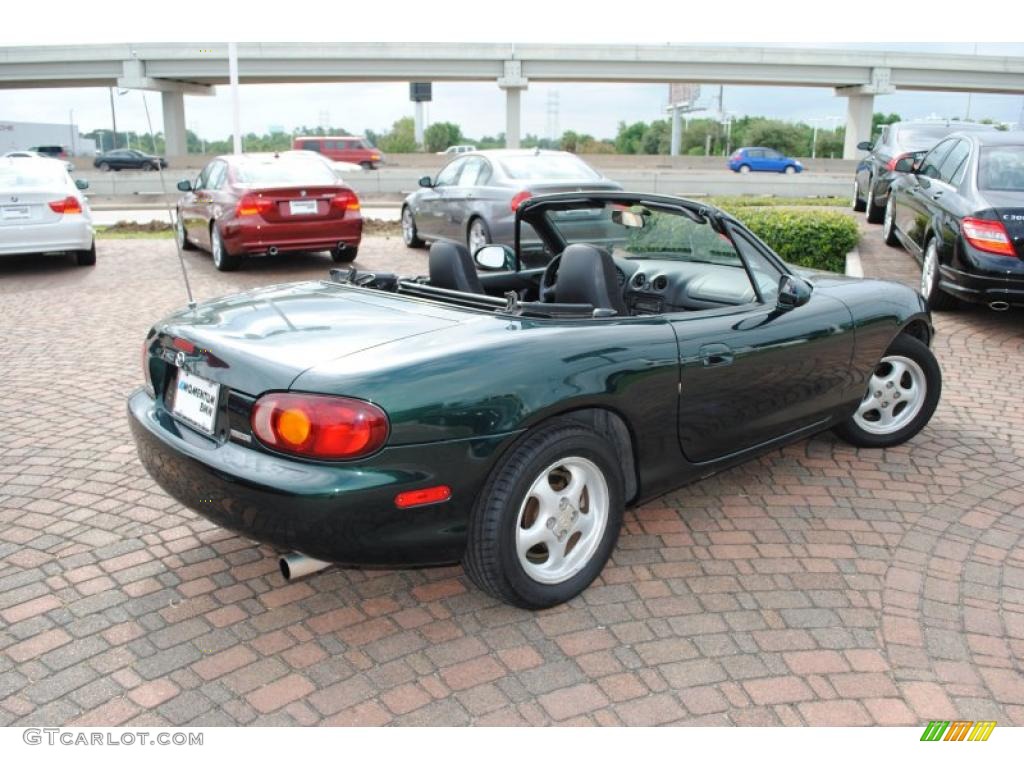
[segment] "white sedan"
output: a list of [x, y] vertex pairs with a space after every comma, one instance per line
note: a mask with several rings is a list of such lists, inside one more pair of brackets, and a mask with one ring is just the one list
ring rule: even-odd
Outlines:
[[13, 157], [0, 159], [0, 255], [51, 253], [73, 253], [79, 266], [92, 266], [96, 259], [94, 232], [90, 210], [82, 192], [89, 184], [83, 180], [72, 180], [61, 160]]

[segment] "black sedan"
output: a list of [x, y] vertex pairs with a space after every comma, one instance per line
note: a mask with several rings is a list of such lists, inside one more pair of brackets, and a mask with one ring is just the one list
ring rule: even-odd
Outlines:
[[884, 238], [890, 246], [902, 245], [922, 263], [921, 292], [933, 309], [951, 309], [959, 299], [1001, 310], [1013, 305], [1024, 306], [1024, 132], [994, 132], [990, 133], [956, 133], [941, 142], [915, 164], [908, 159], [901, 161], [909, 172], [893, 184], [884, 219]]
[[129, 397], [129, 419], [142, 464], [167, 492], [216, 524], [302, 555], [285, 559], [287, 576], [338, 563], [393, 567], [461, 562], [477, 586], [511, 604], [534, 608], [554, 605], [576, 596], [599, 575], [615, 546], [625, 509], [788, 443], [831, 428], [854, 445], [881, 449], [908, 441], [927, 424], [939, 400], [942, 374], [928, 345], [933, 331], [925, 302], [914, 290], [896, 283], [795, 270], [733, 218], [707, 204], [669, 196], [587, 191], [532, 197], [516, 209], [515, 228], [531, 228], [554, 256], [545, 267], [523, 268], [520, 252], [503, 245], [483, 246], [473, 260], [462, 243], [436, 242], [429, 251], [429, 274], [415, 279], [338, 269], [329, 280], [266, 287], [181, 310], [153, 326], [142, 347], [146, 385]]
[[853, 197], [854, 211], [865, 212], [869, 223], [882, 223], [892, 181], [901, 175], [896, 166], [899, 161], [908, 157], [922, 154], [951, 133], [965, 131], [995, 131], [995, 126], [986, 124], [951, 121], [920, 121], [916, 122], [900, 122], [882, 126], [880, 134], [874, 142], [860, 142], [858, 149], [869, 151], [867, 155], [859, 161], [855, 173]]
[[102, 171], [133, 169], [140, 170], [156, 170], [169, 167], [164, 157], [148, 154], [132, 149], [116, 149], [97, 156], [94, 160], [94, 167]]

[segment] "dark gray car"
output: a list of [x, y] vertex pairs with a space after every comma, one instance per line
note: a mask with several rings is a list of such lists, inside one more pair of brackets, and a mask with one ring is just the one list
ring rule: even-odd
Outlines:
[[921, 156], [945, 137], [957, 131], [996, 131], [995, 125], [957, 121], [918, 121], [914, 122], [900, 122], [882, 126], [880, 134], [874, 142], [861, 142], [857, 149], [866, 150], [870, 153], [859, 161], [855, 174], [853, 201], [853, 210], [867, 213], [867, 221], [871, 223], [882, 223], [891, 183], [903, 174], [896, 170], [896, 164], [901, 158], [915, 154]]
[[[426, 242], [444, 240], [465, 244], [471, 253], [489, 243], [513, 245], [515, 212], [520, 203], [531, 196], [556, 192], [595, 190], [606, 191], [622, 190], [621, 185], [606, 178], [575, 155], [567, 152], [531, 150], [491, 150], [463, 154], [450, 162], [434, 177], [427, 176], [420, 179], [421, 189], [409, 195], [403, 203], [402, 212], [403, 239], [408, 247], [422, 247]], [[541, 249], [540, 241], [529, 228], [523, 228], [520, 253]]]

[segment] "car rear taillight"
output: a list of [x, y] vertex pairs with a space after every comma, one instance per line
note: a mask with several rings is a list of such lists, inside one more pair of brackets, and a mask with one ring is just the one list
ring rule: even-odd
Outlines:
[[49, 207], [55, 212], [59, 214], [80, 214], [83, 212], [80, 201], [75, 196], [69, 196], [64, 199], [50, 202]]
[[354, 192], [350, 190], [346, 190], [333, 196], [330, 202], [331, 207], [340, 210], [350, 210], [355, 211], [360, 210], [360, 201]]
[[1007, 231], [1001, 222], [965, 217], [961, 223], [961, 232], [968, 243], [979, 250], [989, 253], [1012, 257], [1016, 256], [1015, 249]]
[[885, 169], [891, 172], [896, 170], [896, 165], [902, 160], [909, 157], [912, 157], [914, 153], [910, 152], [894, 155], [886, 164]]
[[516, 212], [522, 203], [533, 196], [529, 190], [522, 190], [513, 197], [510, 202], [510, 207], [512, 212]]
[[239, 201], [236, 208], [236, 215], [241, 216], [261, 215], [270, 211], [273, 206], [273, 201], [256, 194], [249, 193], [243, 196]]
[[334, 460], [359, 458], [374, 453], [384, 445], [388, 434], [389, 424], [386, 413], [376, 405], [352, 398], [298, 393], [270, 393], [258, 399], [251, 411], [251, 425], [253, 433], [266, 447], [286, 453], [314, 459]]

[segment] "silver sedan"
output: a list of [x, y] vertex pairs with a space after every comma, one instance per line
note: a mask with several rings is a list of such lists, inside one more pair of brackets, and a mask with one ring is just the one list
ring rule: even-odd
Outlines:
[[45, 158], [0, 158], [0, 255], [32, 254], [61, 252], [74, 254], [80, 267], [95, 264], [94, 232], [89, 207], [81, 191], [89, 186], [85, 180], [72, 181], [62, 161]]
[[[462, 154], [450, 162], [434, 177], [427, 176], [420, 179], [421, 189], [409, 195], [403, 204], [401, 217], [404, 241], [408, 247], [421, 247], [427, 242], [439, 240], [455, 241], [466, 245], [471, 254], [488, 243], [513, 244], [515, 212], [521, 202], [534, 195], [566, 191], [621, 190], [621, 185], [606, 178], [575, 155], [567, 152], [531, 150], [490, 150]], [[533, 233], [524, 229], [523, 254], [529, 254], [532, 247], [540, 248], [540, 244]]]

